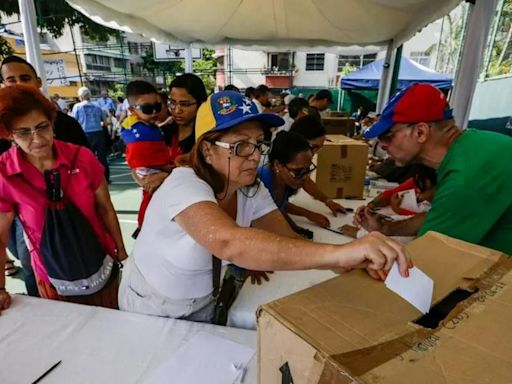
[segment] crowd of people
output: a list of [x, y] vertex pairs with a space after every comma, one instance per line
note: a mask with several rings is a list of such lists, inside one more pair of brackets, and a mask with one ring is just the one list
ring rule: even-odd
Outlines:
[[[512, 254], [512, 172], [506, 163], [497, 161], [495, 153], [512, 153], [512, 138], [495, 133], [458, 129], [444, 94], [428, 84], [416, 84], [396, 94], [379, 117], [357, 115], [360, 132], [366, 140], [375, 140], [396, 166], [416, 165], [405, 185], [381, 195], [354, 214], [355, 229], [364, 228], [369, 234], [344, 245], [313, 243], [312, 233], [296, 224], [289, 215], [303, 216], [320, 227], [330, 228], [329, 217], [289, 201], [300, 188], [327, 207], [333, 215], [348, 214], [344, 207], [326, 196], [309, 176], [316, 168], [314, 157], [322, 148], [327, 136], [320, 117], [334, 100], [328, 89], [317, 92], [310, 100], [282, 93], [277, 104], [270, 101], [270, 89], [263, 84], [244, 93], [232, 85], [208, 96], [202, 80], [194, 74], [179, 75], [171, 82], [168, 95], [140, 79], [126, 84], [126, 99], [114, 103], [105, 91], [95, 103], [88, 88], [78, 90], [80, 101], [71, 108], [56, 95], [47, 100], [40, 91], [41, 82], [34, 68], [23, 59], [12, 55], [1, 63], [0, 116], [1, 155], [0, 160], [0, 268], [10, 275], [15, 267], [5, 249], [21, 261], [28, 295], [100, 306], [152, 315], [223, 324], [227, 316], [219, 310], [230, 306], [222, 292], [229, 280], [220, 278], [220, 264], [227, 263], [242, 277], [238, 289], [248, 275], [255, 281], [268, 280], [267, 271], [283, 270], [330, 269], [340, 273], [363, 267], [374, 279], [383, 279], [395, 260], [405, 278], [412, 265], [400, 243], [388, 236], [419, 235], [430, 230]], [[134, 249], [128, 256], [108, 190], [109, 177], [105, 129], [111, 116], [120, 122], [120, 136], [125, 148], [126, 161], [142, 191]], [[400, 207], [401, 191], [413, 188], [421, 200], [429, 207], [422, 212], [406, 212]], [[388, 221], [375, 210], [388, 204], [406, 220]], [[9, 308], [11, 298], [5, 287], [5, 275], [0, 273], [0, 310]], [[370, 125], [368, 118], [378, 120]]]

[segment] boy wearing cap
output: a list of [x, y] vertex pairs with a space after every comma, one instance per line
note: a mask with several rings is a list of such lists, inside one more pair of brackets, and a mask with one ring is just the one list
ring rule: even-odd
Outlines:
[[378, 221], [379, 217], [371, 214], [368, 207], [358, 210], [355, 221], [367, 229], [380, 231], [389, 235], [422, 235], [428, 231], [432, 230], [463, 240], [501, 251], [512, 256], [512, 168], [509, 162], [501, 160], [500, 156], [510, 156], [512, 152], [512, 138], [496, 133], [469, 129], [463, 132], [456, 125], [445, 95], [438, 89], [428, 84], [419, 83], [411, 86], [394, 96], [385, 108], [379, 121], [363, 134], [368, 139], [378, 137], [382, 147], [398, 165], [413, 163], [421, 163], [437, 170], [437, 190], [429, 213], [418, 215], [409, 220], [393, 223]]
[[[156, 89], [148, 82], [138, 80], [128, 83], [126, 90], [131, 114], [123, 121], [120, 135], [126, 146], [126, 159], [129, 167], [133, 169], [138, 177], [143, 177], [163, 171], [170, 173], [172, 168], [169, 150], [165, 143], [163, 135], [156, 122], [163, 106]], [[143, 198], [139, 208], [138, 219], [138, 227], [132, 236], [136, 238], [144, 219], [144, 215], [152, 195], [150, 191], [143, 190]]]

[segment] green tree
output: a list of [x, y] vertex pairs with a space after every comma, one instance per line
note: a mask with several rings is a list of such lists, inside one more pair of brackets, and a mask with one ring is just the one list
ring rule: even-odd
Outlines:
[[183, 73], [184, 69], [183, 61], [167, 61], [163, 62], [159, 61], [156, 61], [155, 62], [152, 45], [151, 48], [145, 51], [144, 55], [142, 56], [143, 64], [144, 69], [151, 73], [153, 77], [160, 75], [170, 76], [172, 79], [178, 73]]
[[512, 73], [512, 0], [504, 0], [501, 11], [500, 19], [493, 21], [498, 24], [492, 27], [496, 28], [494, 41], [491, 41], [488, 49], [491, 49], [490, 61], [487, 70], [486, 76], [489, 77], [504, 75]]
[[214, 93], [213, 92], [216, 84], [215, 77], [217, 66], [217, 60], [213, 56], [215, 52], [213, 49], [202, 48], [202, 59], [193, 61], [193, 67], [194, 73], [202, 79], [208, 94]]
[[[78, 25], [86, 36], [95, 41], [107, 41], [109, 37], [115, 35], [117, 31], [103, 26], [96, 23], [70, 6], [65, 0], [35, 0], [35, 4], [37, 17], [37, 24], [43, 30], [47, 31], [56, 38], [62, 36], [64, 29], [67, 25], [72, 26]], [[8, 16], [19, 14], [18, 0], [0, 0], [0, 12]]]

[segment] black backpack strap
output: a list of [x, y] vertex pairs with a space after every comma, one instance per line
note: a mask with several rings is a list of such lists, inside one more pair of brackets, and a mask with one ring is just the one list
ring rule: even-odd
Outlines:
[[213, 271], [212, 275], [213, 291], [213, 296], [217, 298], [218, 292], [219, 294], [220, 286], [221, 272], [222, 264], [221, 260], [214, 255], [212, 255], [212, 263]]

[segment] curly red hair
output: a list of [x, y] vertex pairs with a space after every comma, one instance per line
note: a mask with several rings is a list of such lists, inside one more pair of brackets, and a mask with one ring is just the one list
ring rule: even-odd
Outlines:
[[0, 137], [5, 138], [10, 138], [12, 131], [12, 125], [13, 121], [30, 113], [35, 110], [42, 112], [50, 121], [54, 121], [57, 111], [55, 106], [37, 89], [33, 87], [22, 85], [14, 85], [0, 88]]

